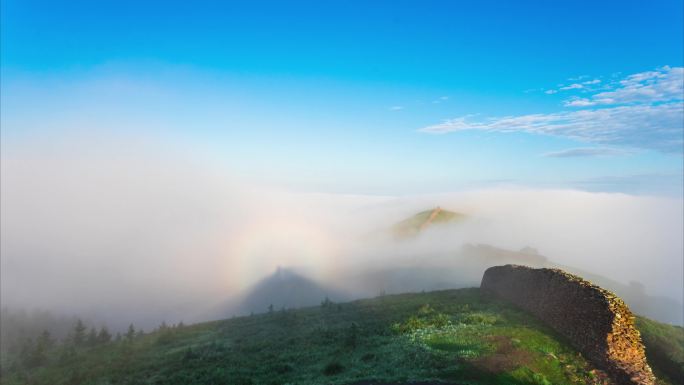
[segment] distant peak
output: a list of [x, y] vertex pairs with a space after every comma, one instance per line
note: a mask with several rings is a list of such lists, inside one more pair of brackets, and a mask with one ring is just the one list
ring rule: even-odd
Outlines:
[[436, 224], [455, 223], [464, 220], [467, 216], [461, 213], [445, 210], [440, 207], [442, 206], [437, 206], [433, 209], [420, 212], [394, 225], [392, 230], [396, 238], [406, 238], [414, 236], [418, 234], [427, 228]]
[[276, 269], [272, 275], [271, 274], [271, 278], [276, 279], [284, 280], [286, 279], [290, 279], [296, 277], [300, 277], [300, 274], [296, 273], [293, 269], [286, 267], [285, 267], [278, 265]]

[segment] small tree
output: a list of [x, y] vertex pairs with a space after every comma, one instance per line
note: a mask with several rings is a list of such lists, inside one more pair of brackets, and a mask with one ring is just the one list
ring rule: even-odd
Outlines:
[[126, 331], [125, 338], [130, 341], [134, 339], [136, 331], [134, 325], [131, 323], [128, 328], [127, 333]]
[[59, 349], [59, 353], [57, 362], [58, 362], [60, 366], [66, 366], [70, 364], [76, 355], [76, 349], [73, 345], [68, 344], [61, 346], [61, 349]]
[[110, 342], [112, 337], [106, 326], [102, 326], [100, 330], [97, 337], [97, 340], [99, 344], [105, 344]]
[[48, 330], [44, 330], [38, 337], [37, 340], [37, 344], [41, 346], [46, 350], [52, 349], [54, 346], [56, 341], [52, 338], [50, 333]]
[[87, 329], [81, 319], [77, 319], [76, 326], [75, 324], [74, 329], [72, 333], [72, 341], [75, 346], [82, 346], [85, 342], [85, 337], [86, 337], [85, 333]]
[[352, 348], [356, 348], [359, 335], [359, 326], [354, 322], [353, 321], [348, 330], [346, 344]]
[[268, 312], [271, 313], [273, 312], [274, 308], [273, 304], [270, 304], [268, 307]]
[[34, 367], [44, 364], [47, 359], [47, 352], [53, 348], [55, 341], [47, 330], [44, 330], [37, 338], [29, 359], [29, 366]]
[[324, 300], [321, 303], [321, 307], [330, 307], [334, 304], [333, 303], [329, 298], [327, 295]]
[[34, 342], [31, 338], [27, 338], [20, 344], [19, 355], [20, 364], [27, 368], [32, 368], [36, 366], [34, 361], [35, 351], [36, 351]]
[[89, 332], [86, 339], [86, 343], [87, 345], [92, 347], [97, 345], [98, 343], [97, 333], [96, 328], [92, 327]]

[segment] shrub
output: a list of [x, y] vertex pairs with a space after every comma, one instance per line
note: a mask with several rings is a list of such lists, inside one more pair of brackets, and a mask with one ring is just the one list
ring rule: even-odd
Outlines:
[[344, 366], [339, 363], [339, 362], [334, 361], [325, 366], [323, 373], [324, 375], [329, 376], [336, 375], [341, 373], [345, 370]]
[[475, 312], [467, 315], [461, 319], [462, 323], [473, 325], [494, 325], [499, 321], [499, 317], [497, 315], [479, 312]]
[[418, 314], [421, 316], [427, 316], [433, 313], [434, 313], [434, 309], [430, 307], [430, 305], [429, 304], [425, 304], [419, 309]]
[[361, 357], [361, 361], [365, 362], [369, 362], [375, 360], [376, 356], [375, 354], [371, 353], [366, 353]]

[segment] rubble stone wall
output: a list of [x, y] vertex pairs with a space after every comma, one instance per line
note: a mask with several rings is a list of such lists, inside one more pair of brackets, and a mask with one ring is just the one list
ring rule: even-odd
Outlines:
[[655, 383], [655, 378], [646, 360], [640, 335], [634, 324], [634, 316], [622, 300], [614, 294], [595, 285], [581, 278], [558, 269], [536, 269], [516, 265], [493, 266], [485, 271], [481, 284], [482, 290], [510, 302], [532, 314], [570, 341], [572, 345], [599, 368], [603, 370], [619, 385], [651, 385]]

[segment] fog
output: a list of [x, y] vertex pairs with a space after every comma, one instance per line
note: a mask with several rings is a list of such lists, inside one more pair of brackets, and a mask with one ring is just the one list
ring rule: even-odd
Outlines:
[[[682, 199], [606, 193], [506, 187], [428, 195], [377, 196], [304, 192], [249, 182], [230, 171], [240, 165], [225, 164], [179, 143], [161, 142], [152, 138], [101, 137], [80, 135], [57, 141], [32, 137], [4, 139], [2, 151], [1, 305], [29, 309], [38, 308], [104, 322], [119, 329], [131, 322], [149, 329], [162, 322], [193, 322], [215, 318], [217, 308], [231, 303], [279, 267], [292, 268], [304, 276], [353, 297], [375, 295], [378, 291], [427, 290], [448, 286], [457, 287], [479, 283], [482, 266], [464, 266], [463, 244], [484, 244], [511, 251], [531, 246], [552, 261], [603, 276], [620, 283], [640, 282], [648, 295], [664, 296], [682, 303]], [[432, 228], [415, 238], [398, 240], [388, 231], [393, 224], [416, 213], [437, 206], [468, 215], [464, 223]], [[401, 271], [388, 282], [376, 279], [381, 271]], [[411, 270], [422, 278], [411, 280]]]

